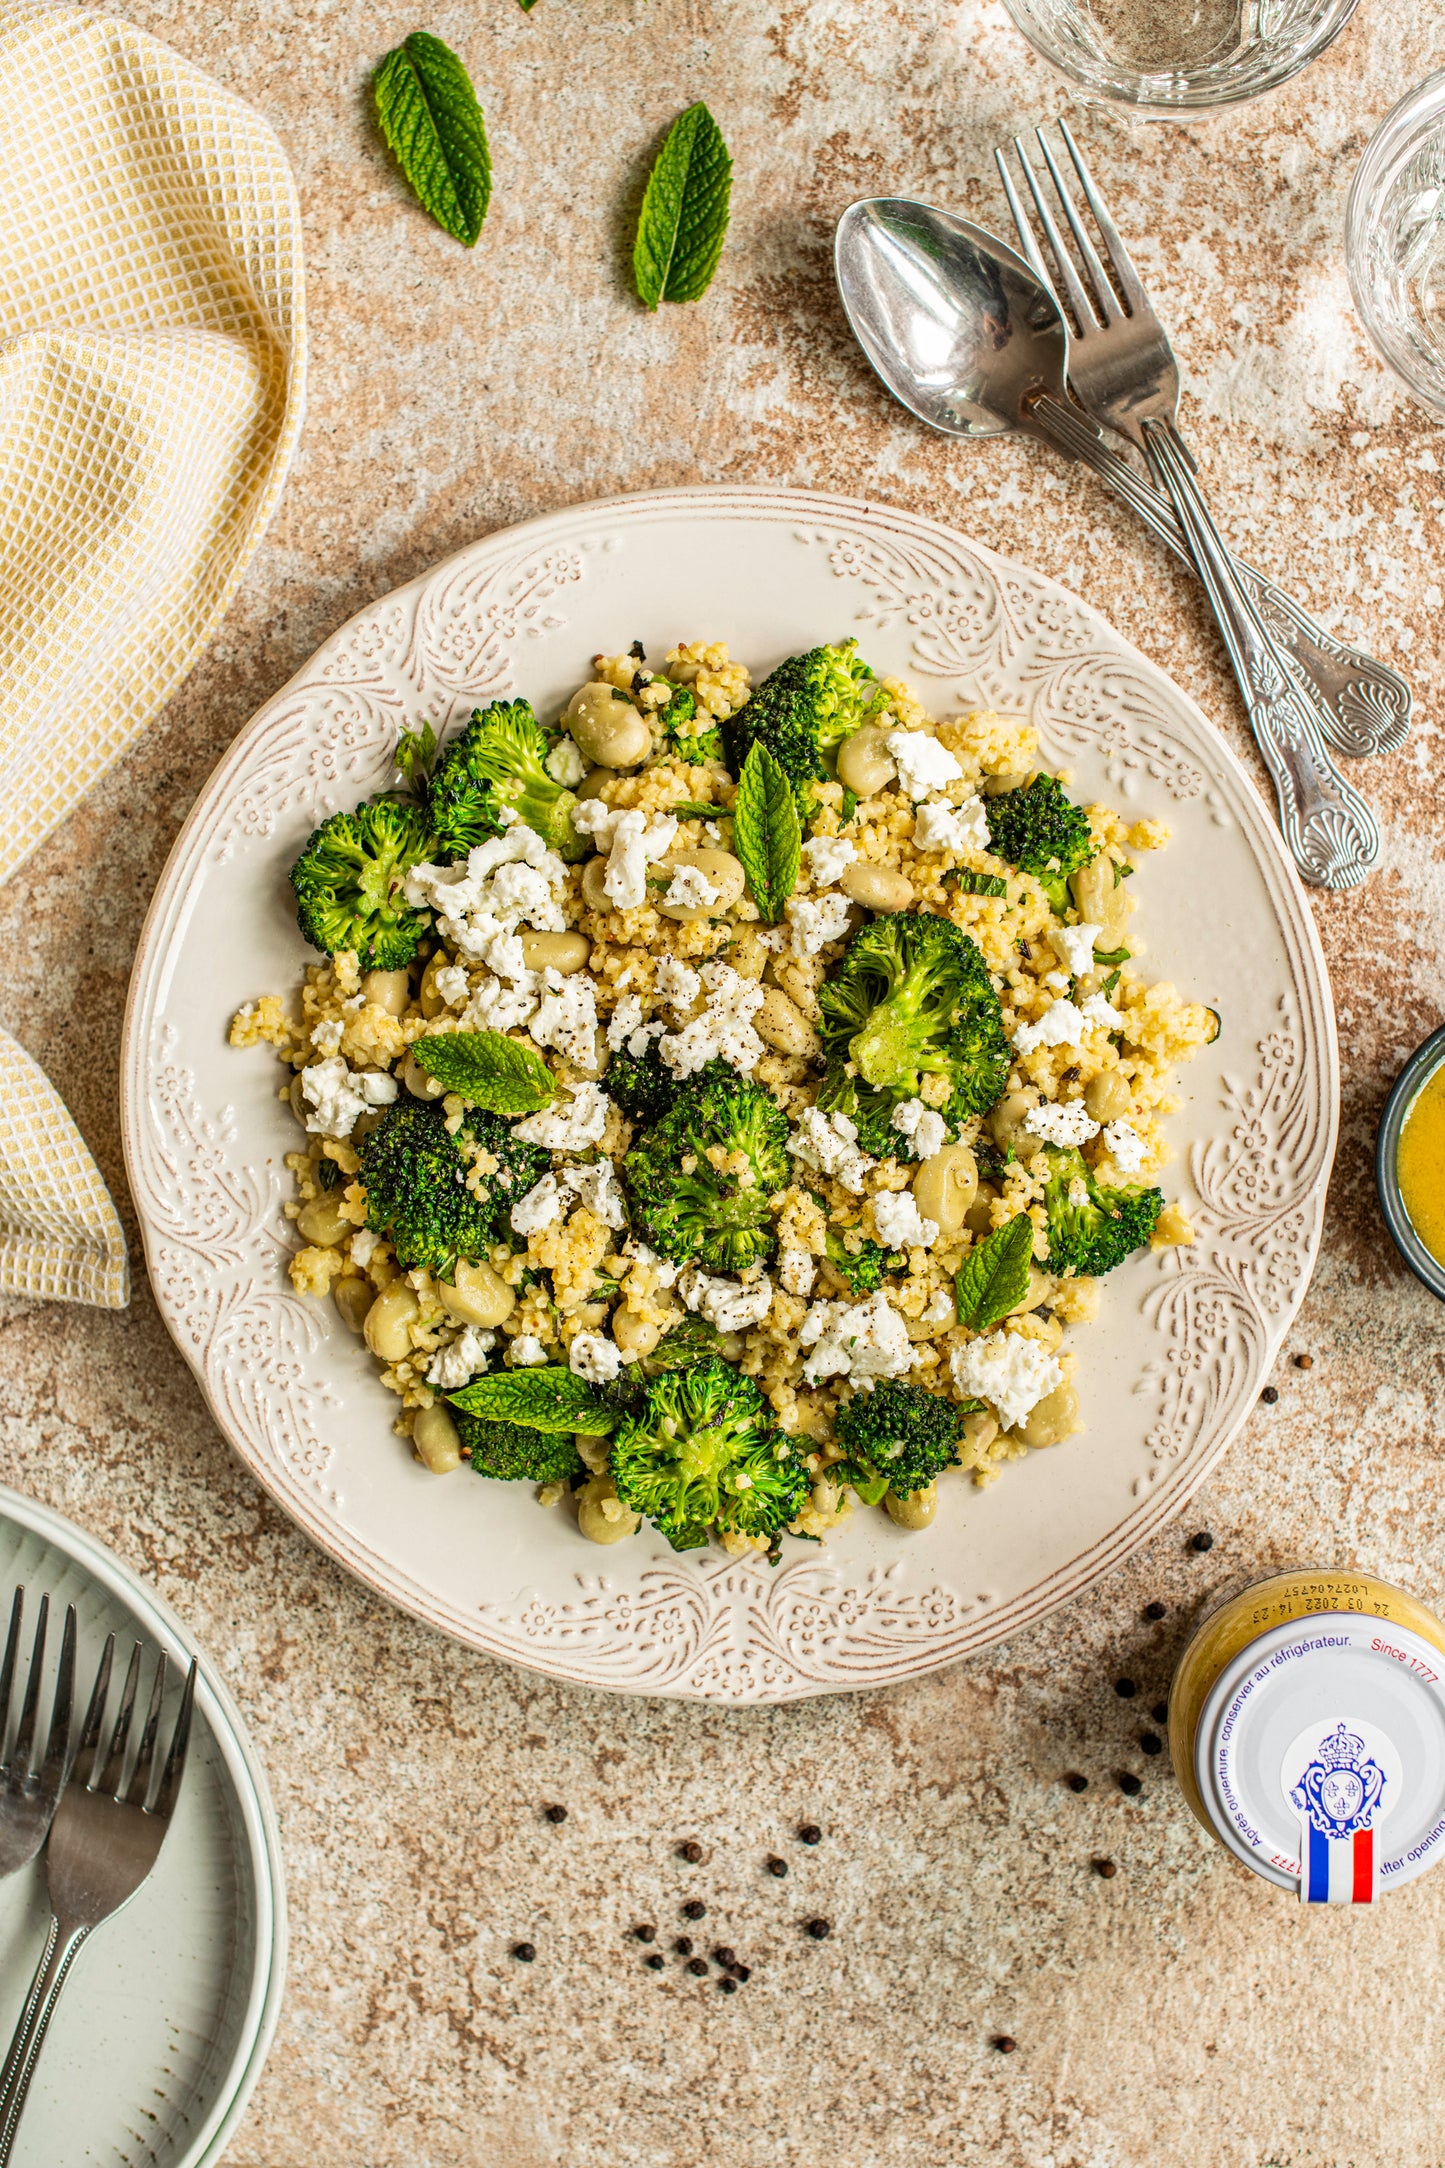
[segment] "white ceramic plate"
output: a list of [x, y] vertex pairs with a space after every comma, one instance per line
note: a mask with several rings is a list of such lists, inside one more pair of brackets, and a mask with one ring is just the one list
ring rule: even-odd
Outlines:
[[[878, 1683], [941, 1666], [1016, 1630], [1089, 1584], [1177, 1512], [1241, 1425], [1304, 1293], [1315, 1254], [1337, 1118], [1336, 1049], [1324, 965], [1308, 910], [1264, 804], [1198, 709], [1094, 612], [1064, 590], [927, 521], [888, 508], [798, 493], [694, 489], [585, 506], [485, 540], [356, 616], [254, 720], [209, 782], [172, 854], [143, 934], [131, 991], [123, 1069], [128, 1163], [158, 1302], [230, 1439], [262, 1482], [315, 1539], [378, 1591], [475, 1647], [589, 1685], [742, 1704]], [[935, 714], [982, 703], [1032, 715], [1049, 758], [1074, 770], [1077, 792], [1168, 819], [1175, 842], [1138, 872], [1151, 969], [1219, 1009], [1223, 1035], [1186, 1070], [1168, 1193], [1182, 1193], [1200, 1234], [1194, 1247], [1132, 1261], [1107, 1285], [1102, 1326], [1075, 1333], [1086, 1432], [1013, 1466], [986, 1492], [953, 1482], [933, 1528], [912, 1537], [865, 1511], [824, 1548], [789, 1541], [777, 1570], [708, 1552], [676, 1557], [650, 1532], [606, 1552], [587, 1546], [564, 1510], [541, 1511], [526, 1487], [427, 1476], [391, 1433], [392, 1403], [331, 1304], [297, 1299], [286, 1279], [285, 1154], [299, 1142], [270, 1050], [228, 1050], [227, 1021], [243, 999], [293, 988], [309, 955], [295, 930], [285, 874], [314, 822], [384, 784], [401, 724], [462, 719], [479, 699], [524, 692], [544, 714], [584, 678], [591, 655], [641, 641], [656, 659], [679, 638], [723, 638], [759, 675], [789, 652], [855, 632], [875, 669], [909, 676]]]
[[[116, 1632], [118, 1666], [137, 1640], [144, 1646], [142, 1685], [148, 1690], [155, 1654], [163, 1650], [182, 1679], [193, 1654], [199, 1657], [195, 1720], [182, 1792], [154, 1871], [123, 1912], [94, 1933], [74, 1966], [43, 2050], [14, 2150], [14, 2168], [68, 2168], [83, 2161], [107, 2168], [199, 2168], [219, 2160], [260, 2073], [279, 2013], [285, 1969], [285, 1904], [279, 1838], [264, 1779], [233, 1703], [173, 1612], [108, 1551], [62, 1517], [0, 1488], [0, 1591], [6, 1621], [14, 1585], [26, 1587], [26, 1658], [41, 1593], [50, 1593], [52, 1623], [43, 1707], [48, 1709], [64, 1605], [75, 1604], [79, 1626], [78, 1703], [84, 1708], [107, 1633]], [[7, 2042], [44, 1942], [48, 1917], [42, 1861], [0, 1884], [0, 2033]], [[173, 1691], [162, 1724], [172, 1722]]]

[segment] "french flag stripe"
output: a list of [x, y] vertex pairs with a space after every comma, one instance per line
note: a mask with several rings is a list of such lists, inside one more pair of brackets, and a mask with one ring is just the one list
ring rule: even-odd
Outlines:
[[1375, 1897], [1373, 1831], [1366, 1829], [1342, 1840], [1332, 1840], [1310, 1823], [1307, 1833], [1305, 1898], [1310, 1903], [1371, 1903]]

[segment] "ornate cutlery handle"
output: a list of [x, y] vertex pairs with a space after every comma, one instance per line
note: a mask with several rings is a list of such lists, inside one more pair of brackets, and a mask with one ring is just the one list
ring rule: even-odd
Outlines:
[[1336, 770], [1308, 706], [1292, 682], [1276, 643], [1241, 580], [1170, 424], [1150, 421], [1144, 426], [1152, 462], [1169, 492], [1225, 641], [1248, 709], [1251, 726], [1276, 787], [1282, 831], [1302, 876], [1316, 885], [1339, 891], [1359, 884], [1380, 856], [1380, 832], [1369, 807]]
[[[1398, 751], [1409, 735], [1413, 695], [1406, 680], [1385, 664], [1336, 640], [1268, 577], [1236, 557], [1234, 567], [1258, 614], [1281, 650], [1293, 681], [1312, 703], [1318, 728], [1335, 750], [1354, 758]], [[1027, 418], [1052, 446], [1091, 468], [1177, 556], [1196, 570], [1189, 544], [1170, 501], [1107, 444], [1089, 419], [1045, 396], [1034, 402]]]
[[0, 2076], [0, 2168], [8, 2168], [16, 2135], [35, 2070], [54, 2010], [75, 1958], [92, 1930], [86, 1927], [67, 1927], [52, 1915], [48, 1939]]

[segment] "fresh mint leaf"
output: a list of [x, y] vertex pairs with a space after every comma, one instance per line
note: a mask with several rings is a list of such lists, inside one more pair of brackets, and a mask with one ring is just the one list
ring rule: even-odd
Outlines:
[[634, 275], [639, 298], [653, 311], [663, 302], [698, 301], [712, 282], [729, 224], [732, 162], [719, 129], [705, 104], [697, 103], [681, 114], [671, 127], [650, 173], [640, 212], [634, 248]]
[[956, 1275], [955, 1294], [958, 1322], [981, 1333], [1010, 1313], [1027, 1294], [1034, 1230], [1027, 1213], [1021, 1213], [970, 1251]]
[[1120, 966], [1125, 962], [1131, 960], [1131, 952], [1125, 947], [1121, 946], [1113, 950], [1105, 951], [1094, 949], [1094, 965], [1111, 966]]
[[619, 1420], [616, 1411], [606, 1406], [587, 1382], [559, 1364], [541, 1368], [498, 1372], [481, 1378], [447, 1396], [452, 1403], [473, 1416], [520, 1424], [544, 1432], [577, 1432], [590, 1436], [609, 1436]]
[[716, 822], [733, 817], [725, 809], [718, 806], [701, 802], [685, 802], [667, 805], [666, 812], [681, 820], [696, 819], [707, 819]]
[[776, 923], [797, 882], [801, 859], [801, 832], [795, 800], [781, 766], [761, 742], [755, 742], [744, 763], [734, 808], [734, 848], [743, 866], [754, 901], [765, 920]]
[[387, 143], [419, 202], [445, 231], [470, 248], [478, 239], [488, 208], [493, 178], [483, 113], [463, 63], [443, 41], [429, 32], [415, 31], [382, 60], [372, 79], [376, 116]]
[[474, 1105], [505, 1115], [529, 1115], [547, 1106], [555, 1096], [555, 1084], [545, 1063], [535, 1051], [494, 1030], [424, 1036], [413, 1043], [412, 1052], [423, 1072]]
[[945, 882], [956, 882], [960, 893], [990, 897], [1007, 898], [1007, 883], [1004, 877], [982, 874], [965, 868], [947, 872], [942, 876]]
[[845, 786], [839, 815], [840, 826], [845, 828], [851, 824], [856, 814], [859, 801], [857, 794], [850, 788]]

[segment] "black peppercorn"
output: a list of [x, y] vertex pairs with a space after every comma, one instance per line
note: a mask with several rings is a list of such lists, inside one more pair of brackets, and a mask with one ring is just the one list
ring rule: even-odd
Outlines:
[[786, 1876], [789, 1872], [788, 1863], [778, 1855], [770, 1855], [766, 1862], [767, 1871], [773, 1876], [778, 1877]]
[[700, 1957], [693, 1957], [687, 1964], [686, 1969], [689, 1974], [698, 1977], [706, 1976], [708, 1970], [707, 1961]]
[[695, 1840], [688, 1840], [678, 1846], [678, 1856], [691, 1863], [698, 1863], [702, 1857], [702, 1845]]
[[551, 1824], [562, 1824], [568, 1819], [568, 1810], [564, 1805], [552, 1804], [544, 1808], [544, 1816]]
[[737, 1984], [735, 1980], [724, 1976], [718, 1980], [716, 1984], [721, 1992], [731, 1994], [737, 1992]]
[[1167, 1606], [1162, 1602], [1155, 1600], [1147, 1604], [1144, 1608], [1144, 1619], [1154, 1622], [1161, 1620], [1167, 1615]]
[[1132, 1679], [1126, 1678], [1120, 1678], [1115, 1681], [1114, 1689], [1117, 1696], [1122, 1699], [1132, 1699], [1137, 1691], [1136, 1683]]
[[1093, 1861], [1093, 1865], [1096, 1872], [1101, 1878], [1111, 1879], [1115, 1877], [1118, 1871], [1115, 1863], [1112, 1859], [1104, 1858], [1098, 1858]]
[[687, 1919], [695, 1921], [700, 1920], [706, 1916], [706, 1905], [700, 1900], [694, 1899], [685, 1902], [681, 1908], [682, 1915]]
[[1167, 1702], [1158, 1702], [1151, 1709], [1151, 1715], [1156, 1723], [1163, 1725], [1167, 1724], [1169, 1713]]
[[529, 1942], [519, 1942], [512, 1947], [511, 1953], [517, 1961], [528, 1963], [534, 1961], [536, 1954], [535, 1947]]
[[1142, 1751], [1147, 1755], [1156, 1756], [1162, 1752], [1163, 1742], [1156, 1733], [1146, 1731], [1140, 1735], [1139, 1743]]
[[656, 1929], [653, 1924], [645, 1923], [635, 1927], [633, 1933], [636, 1939], [644, 1943], [652, 1943], [656, 1938]]
[[831, 1933], [831, 1922], [823, 1917], [813, 1917], [805, 1923], [807, 1934], [812, 1938], [818, 1940], [826, 1939]]
[[821, 1842], [822, 1834], [821, 1828], [814, 1823], [801, 1826], [797, 1834], [800, 1842], [808, 1846], [815, 1846]]
[[729, 1946], [719, 1946], [713, 1950], [712, 1955], [715, 1962], [724, 1968], [731, 1969], [736, 1962], [735, 1953]]
[[644, 1962], [647, 1967], [654, 1970], [663, 1970], [666, 1961], [660, 1952], [653, 1952], [646, 1957]]
[[1118, 1788], [1125, 1796], [1136, 1797], [1142, 1792], [1142, 1780], [1136, 1775], [1127, 1771], [1121, 1773], [1118, 1777]]
[[730, 1968], [735, 1980], [740, 1983], [744, 1983], [751, 1978], [750, 1968], [745, 1964], [735, 1962]]
[[1266, 1405], [1273, 1405], [1278, 1401], [1279, 1395], [1277, 1388], [1267, 1385], [1260, 1394], [1261, 1401]]
[[1215, 1539], [1209, 1531], [1199, 1531], [1190, 1540], [1190, 1548], [1197, 1553], [1206, 1553], [1213, 1548]]
[[1078, 1772], [1072, 1772], [1065, 1776], [1065, 1781], [1069, 1789], [1076, 1793], [1081, 1793], [1087, 1789], [1089, 1780], [1086, 1776]]
[[1017, 2043], [1011, 2036], [1002, 2035], [994, 2037], [992, 2044], [995, 2050], [1003, 2054], [1010, 2054], [1015, 2051]]
[[690, 1938], [683, 1935], [675, 1939], [673, 1946], [675, 1954], [684, 1957], [691, 1956], [693, 1949], [693, 1944]]

